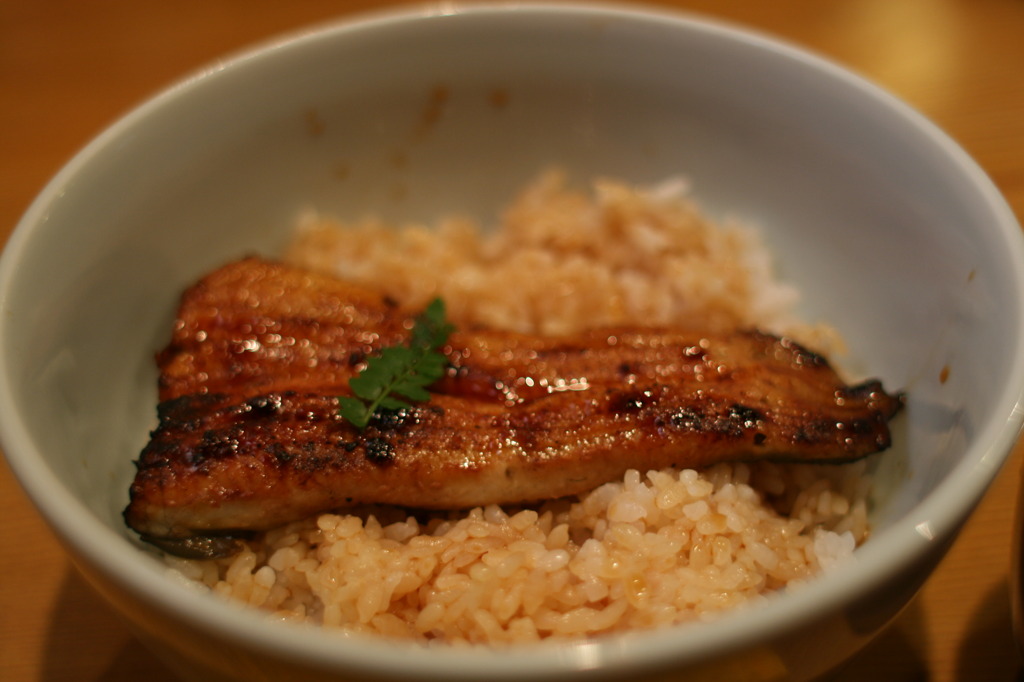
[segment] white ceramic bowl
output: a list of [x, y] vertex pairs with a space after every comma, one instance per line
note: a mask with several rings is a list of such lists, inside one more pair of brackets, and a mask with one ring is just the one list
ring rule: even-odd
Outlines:
[[[334, 25], [268, 44], [196, 75], [139, 107], [98, 137], [58, 174], [24, 216], [0, 260], [0, 428], [9, 464], [84, 573], [173, 664], [188, 675], [253, 679], [518, 679], [744, 675], [748, 679], [806, 678], [829, 668], [861, 646], [907, 602], [937, 562], [1010, 451], [1022, 419], [1024, 261], [1018, 224], [988, 179], [951, 140], [900, 102], [834, 65], [760, 35], [710, 21], [629, 9], [554, 5], [452, 8], [413, 11]], [[514, 651], [426, 650], [271, 623], [176, 584], [131, 542], [120, 517], [135, 459], [152, 423], [155, 397], [151, 352], [162, 344], [178, 292], [198, 274], [243, 252], [275, 253], [303, 206], [353, 217], [371, 209], [386, 217], [427, 219], [459, 209], [487, 217], [534, 173], [554, 162], [581, 179], [602, 173], [641, 183], [686, 173], [704, 206], [760, 224], [786, 278], [803, 290], [806, 314], [835, 322], [867, 369], [910, 395], [892, 465], [884, 468], [875, 534], [850, 562], [793, 594], [716, 623]]]

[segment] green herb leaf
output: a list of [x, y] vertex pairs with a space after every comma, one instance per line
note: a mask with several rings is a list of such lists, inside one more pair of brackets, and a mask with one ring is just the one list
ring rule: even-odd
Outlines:
[[404, 409], [412, 406], [402, 398], [414, 402], [425, 402], [431, 398], [426, 388], [443, 377], [447, 362], [445, 356], [438, 351], [446, 342], [454, 326], [447, 322], [444, 302], [436, 297], [415, 320], [408, 345], [385, 347], [379, 354], [368, 359], [366, 368], [348, 382], [354, 396], [338, 397], [340, 415], [362, 431], [378, 409]]

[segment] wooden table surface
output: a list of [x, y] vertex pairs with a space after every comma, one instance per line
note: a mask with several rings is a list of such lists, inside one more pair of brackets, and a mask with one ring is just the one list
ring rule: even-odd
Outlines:
[[[116, 117], [158, 89], [230, 51], [313, 22], [394, 3], [344, 0], [179, 0], [147, 3], [124, 0], [0, 0], [0, 238], [4, 240], [36, 193], [72, 154]], [[780, 36], [832, 58], [873, 79], [923, 112], [956, 139], [990, 175], [1020, 218], [1024, 210], [1024, 0], [685, 0], [660, 3], [740, 22]], [[840, 680], [1017, 680], [1019, 668], [1012, 639], [1007, 581], [1012, 523], [1024, 448], [1019, 448], [938, 570], [915, 601], [883, 635], [834, 676]], [[0, 681], [36, 681], [169, 682], [173, 678], [158, 660], [137, 644], [113, 612], [77, 576], [54, 539], [21, 492], [5, 464], [0, 466]]]

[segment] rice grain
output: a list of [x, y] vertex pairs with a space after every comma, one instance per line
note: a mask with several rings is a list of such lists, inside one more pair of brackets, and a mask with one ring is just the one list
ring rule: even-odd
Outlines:
[[[282, 620], [312, 622], [341, 631], [448, 644], [492, 644], [581, 637], [711, 619], [726, 610], [758, 602], [844, 560], [868, 536], [867, 497], [871, 487], [863, 463], [837, 467], [739, 463], [694, 470], [633, 471], [576, 499], [550, 501], [524, 510], [492, 506], [459, 512], [410, 515], [406, 511], [376, 507], [318, 516], [258, 536], [233, 558], [206, 562], [168, 558], [169, 569], [223, 597], [251, 604]], [[562, 174], [547, 173], [525, 189], [490, 232], [464, 219], [448, 218], [436, 226], [391, 226], [371, 218], [350, 225], [309, 214], [287, 256], [292, 263], [334, 273], [379, 290], [412, 307], [442, 295], [454, 320], [534, 333], [570, 333], [593, 325], [702, 323], [710, 327], [756, 326], [793, 335], [825, 352], [841, 348], [828, 328], [803, 324], [792, 313], [796, 292], [773, 279], [770, 256], [754, 230], [712, 221], [699, 212], [678, 179], [645, 189], [600, 179], [590, 194], [569, 189]]]

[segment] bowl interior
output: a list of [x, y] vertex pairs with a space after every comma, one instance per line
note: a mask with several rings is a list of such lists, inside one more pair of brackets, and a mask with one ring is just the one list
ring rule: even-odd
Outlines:
[[[880, 544], [891, 528], [894, 546], [928, 495], [944, 494], [935, 532], [948, 532], [980, 494], [1012, 442], [1021, 380], [1021, 249], [1012, 215], [979, 170], [947, 138], [897, 102], [846, 72], [769, 40], [713, 23], [626, 11], [534, 7], [500, 11], [486, 8], [449, 15], [400, 15], [332, 27], [267, 46], [184, 82], [128, 115], [77, 156], [31, 206], [2, 260], [3, 321], [0, 330], [0, 414], [7, 456], [44, 512], [59, 527], [84, 506], [89, 535], [73, 541], [127, 543], [121, 516], [136, 456], [154, 422], [155, 378], [151, 355], [163, 344], [178, 294], [191, 279], [227, 260], [256, 251], [270, 256], [282, 248], [299, 212], [308, 207], [350, 218], [372, 213], [388, 219], [426, 221], [454, 211], [488, 220], [537, 171], [555, 164], [581, 182], [602, 174], [642, 183], [685, 174], [706, 210], [759, 225], [777, 257], [781, 275], [803, 291], [802, 313], [837, 325], [861, 369], [909, 392], [898, 452], [883, 469], [885, 494], [875, 515]], [[953, 473], [963, 482], [954, 494]]]

